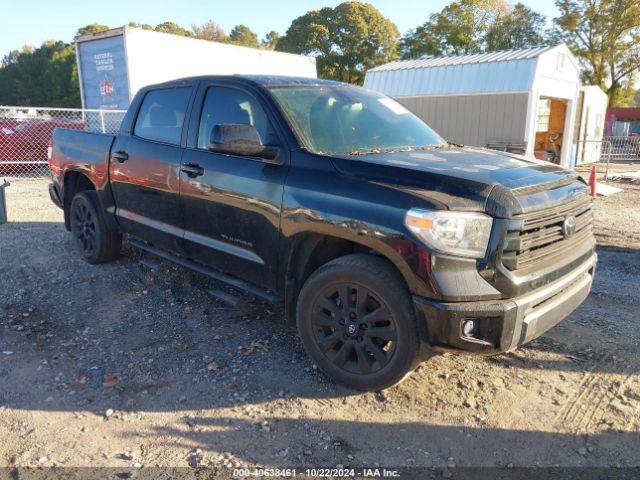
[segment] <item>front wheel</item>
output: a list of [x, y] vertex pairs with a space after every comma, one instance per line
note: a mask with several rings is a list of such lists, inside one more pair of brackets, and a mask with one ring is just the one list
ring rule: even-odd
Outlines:
[[99, 209], [96, 191], [84, 191], [75, 195], [70, 206], [70, 225], [75, 245], [82, 256], [87, 262], [94, 264], [115, 260], [121, 252], [122, 238], [119, 233], [110, 231], [106, 225]]
[[381, 390], [399, 382], [417, 366], [420, 343], [417, 325], [409, 293], [400, 275], [386, 260], [371, 255], [353, 254], [331, 261], [314, 272], [304, 284], [297, 303], [297, 326], [306, 351], [322, 371], [335, 380], [350, 387], [362, 390]]

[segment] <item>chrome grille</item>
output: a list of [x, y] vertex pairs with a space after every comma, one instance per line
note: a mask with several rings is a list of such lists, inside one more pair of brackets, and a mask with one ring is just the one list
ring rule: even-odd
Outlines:
[[[587, 196], [583, 196], [578, 199], [555, 207], [514, 216], [510, 221], [503, 249], [502, 264], [510, 270], [528, 269], [553, 256], [569, 253], [592, 236], [592, 222], [591, 199]], [[566, 238], [563, 232], [563, 223], [568, 216], [574, 216], [576, 220], [575, 233]]]

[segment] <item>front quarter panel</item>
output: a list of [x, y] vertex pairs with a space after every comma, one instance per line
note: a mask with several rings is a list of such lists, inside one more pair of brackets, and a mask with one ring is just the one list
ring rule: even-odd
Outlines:
[[341, 175], [335, 170], [329, 158], [298, 150], [292, 153], [293, 167], [290, 172], [284, 189], [281, 228], [284, 240], [290, 249], [298, 235], [312, 233], [345, 239], [377, 251], [391, 261], [402, 273], [412, 293], [432, 297], [436, 294], [428, 281], [428, 272], [420, 272], [420, 265], [428, 265], [429, 256], [427, 252], [409, 239], [404, 224], [404, 217], [407, 209], [412, 207], [433, 208], [433, 204], [421, 199], [411, 202], [407, 194], [370, 181]]

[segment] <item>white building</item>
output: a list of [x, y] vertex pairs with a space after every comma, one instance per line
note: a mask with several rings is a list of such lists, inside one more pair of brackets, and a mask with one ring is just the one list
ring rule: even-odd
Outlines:
[[[575, 133], [576, 142], [575, 153], [571, 158], [575, 160], [574, 164], [590, 163], [600, 161], [603, 145], [604, 127], [606, 119], [606, 115], [608, 104], [608, 96], [597, 86], [584, 86], [580, 88], [578, 100], [578, 110], [576, 118]], [[605, 146], [604, 150], [608, 152], [608, 147]]]
[[575, 161], [578, 138], [573, 136], [578, 109], [580, 85], [578, 63], [565, 44], [489, 53], [444, 57], [425, 57], [415, 60], [395, 61], [367, 71], [364, 86], [379, 91], [395, 98], [424, 120], [449, 141], [469, 145], [504, 149], [553, 161], [569, 168]]

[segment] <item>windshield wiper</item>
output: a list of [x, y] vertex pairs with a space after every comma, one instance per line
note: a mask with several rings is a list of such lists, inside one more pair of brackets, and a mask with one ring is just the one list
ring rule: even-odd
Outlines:
[[357, 149], [352, 151], [347, 154], [349, 155], [356, 156], [360, 155], [377, 154], [387, 153], [390, 151], [387, 149], [380, 149], [375, 148], [371, 149]]
[[411, 147], [412, 150], [436, 150], [446, 148], [450, 146], [451, 145], [447, 143], [443, 143], [441, 144], [437, 144], [420, 146], [416, 147]]
[[428, 150], [439, 149], [444, 148], [448, 146], [448, 144], [434, 144], [436, 145], [412, 146], [407, 146], [395, 147], [383, 148], [361, 149], [357, 149], [350, 152], [349, 151], [349, 155], [354, 155], [377, 154], [398, 152], [405, 151]]

